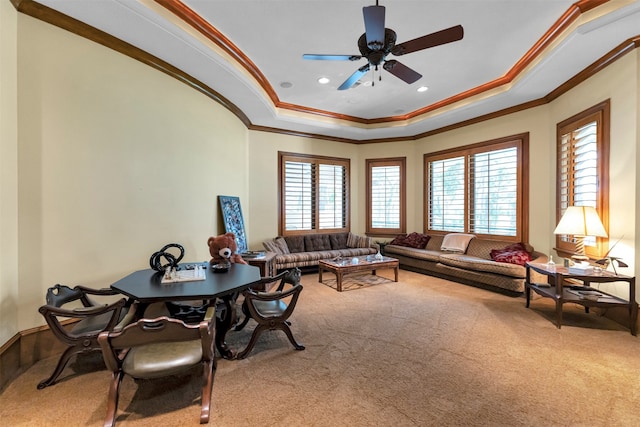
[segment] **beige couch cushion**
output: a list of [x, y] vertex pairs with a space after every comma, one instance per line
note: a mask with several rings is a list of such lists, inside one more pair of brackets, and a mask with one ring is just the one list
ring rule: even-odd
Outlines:
[[401, 255], [417, 259], [432, 261], [437, 262], [442, 252], [436, 250], [432, 250], [420, 249], [409, 247], [394, 245], [387, 245], [385, 248], [385, 254], [392, 257], [395, 255]]
[[440, 263], [448, 266], [497, 274], [524, 279], [526, 272], [524, 267], [519, 265], [499, 262], [462, 254], [442, 254], [439, 259]]
[[433, 251], [442, 251], [440, 250], [443, 240], [444, 235], [432, 235], [427, 244], [425, 248], [425, 249]]

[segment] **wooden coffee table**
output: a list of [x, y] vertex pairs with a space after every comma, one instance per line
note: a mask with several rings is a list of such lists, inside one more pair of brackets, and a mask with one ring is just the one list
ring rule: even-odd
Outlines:
[[[323, 279], [323, 271], [328, 271], [332, 272], [336, 275], [337, 287], [337, 292], [342, 292], [342, 282], [344, 275], [357, 272], [371, 271], [374, 276], [377, 269], [393, 269], [395, 274], [395, 282], [398, 282], [399, 263], [398, 259], [383, 256], [381, 260], [374, 260], [373, 255], [366, 255], [368, 256], [348, 257], [336, 259], [319, 260], [319, 282], [322, 283]], [[353, 263], [353, 259], [357, 259], [357, 263]]]

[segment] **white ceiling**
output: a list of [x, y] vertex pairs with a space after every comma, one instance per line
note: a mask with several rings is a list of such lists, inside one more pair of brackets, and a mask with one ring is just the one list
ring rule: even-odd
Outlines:
[[[308, 61], [301, 59], [304, 53], [333, 54], [359, 54], [357, 39], [364, 31], [362, 7], [375, 4], [375, 0], [356, 1], [272, 0], [183, 0], [183, 4], [225, 36], [265, 79], [261, 82], [238, 62], [191, 26], [160, 5], [174, 0], [40, 0], [39, 2], [123, 40], [171, 64], [202, 82], [226, 98], [247, 116], [252, 125], [337, 138], [364, 140], [410, 137], [543, 97], [623, 42], [640, 34], [640, 1], [613, 0], [583, 13], [563, 31], [557, 31], [564, 13], [575, 9], [573, 0], [386, 0], [379, 3], [386, 8], [386, 27], [395, 30], [399, 43], [459, 24], [465, 28], [463, 40], [394, 58], [424, 75], [410, 86], [384, 70], [376, 74], [375, 86], [371, 86], [372, 72], [367, 73], [356, 87], [343, 91], [335, 89], [366, 61]], [[518, 64], [550, 30], [556, 30], [552, 43], [533, 57], [530, 65], [512, 77], [513, 70], [521, 70]], [[496, 88], [468, 97], [462, 95], [483, 85], [501, 83]], [[327, 86], [317, 83], [318, 77], [328, 77], [331, 81]], [[295, 112], [301, 110], [319, 110], [319, 114]], [[339, 120], [336, 116], [353, 116], [355, 120]], [[430, 89], [420, 94], [416, 91], [421, 85]], [[461, 101], [453, 103], [445, 100], [460, 96]], [[282, 87], [283, 82], [291, 83], [291, 87]]]

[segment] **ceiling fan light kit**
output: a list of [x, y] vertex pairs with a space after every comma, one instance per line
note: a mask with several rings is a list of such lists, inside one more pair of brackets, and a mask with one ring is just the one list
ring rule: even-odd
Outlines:
[[394, 59], [388, 60], [387, 55], [399, 56], [456, 41], [461, 40], [464, 34], [463, 27], [459, 25], [433, 33], [396, 45], [397, 36], [394, 30], [385, 27], [385, 6], [379, 6], [377, 0], [376, 5], [363, 7], [363, 13], [365, 28], [365, 33], [361, 35], [357, 42], [361, 55], [340, 55], [304, 54], [302, 59], [313, 60], [345, 60], [354, 61], [364, 58], [369, 62], [355, 71], [337, 90], [344, 90], [353, 87], [358, 81], [363, 76], [373, 67], [374, 71], [378, 71], [378, 66], [382, 65], [383, 69], [407, 83], [411, 84], [420, 79], [422, 75], [409, 67]]

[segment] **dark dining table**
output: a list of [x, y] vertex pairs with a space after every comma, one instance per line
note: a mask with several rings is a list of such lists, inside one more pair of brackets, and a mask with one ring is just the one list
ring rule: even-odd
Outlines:
[[166, 283], [162, 283], [164, 273], [149, 269], [136, 271], [113, 283], [111, 288], [138, 303], [140, 314], [149, 304], [159, 302], [204, 300], [208, 302], [210, 306], [215, 304], [218, 298], [224, 305], [223, 315], [216, 318], [216, 329], [215, 344], [222, 357], [229, 359], [234, 357], [233, 351], [229, 349], [225, 341], [226, 334], [235, 321], [235, 300], [240, 292], [244, 291], [261, 279], [259, 267], [242, 264], [232, 264], [227, 272], [214, 272], [208, 262], [203, 263], [184, 263], [179, 265], [179, 269], [200, 265], [205, 273], [205, 280], [200, 280]]

